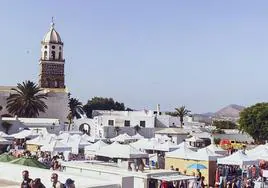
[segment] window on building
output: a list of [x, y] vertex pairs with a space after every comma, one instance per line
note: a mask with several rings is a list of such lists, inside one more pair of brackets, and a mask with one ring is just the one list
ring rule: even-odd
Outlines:
[[108, 120], [108, 125], [113, 126], [114, 126], [114, 120]]
[[140, 127], [145, 127], [146, 123], [145, 121], [140, 121]]
[[45, 49], [47, 49], [47, 46], [44, 46]]
[[54, 61], [55, 59], [55, 51], [52, 51], [51, 56]]
[[55, 49], [55, 46], [53, 44], [52, 49]]
[[130, 121], [129, 120], [125, 120], [124, 125], [126, 127], [130, 127]]
[[44, 59], [47, 59], [47, 51], [44, 51]]
[[60, 51], [62, 49], [60, 45], [59, 48]]
[[59, 52], [59, 60], [63, 59], [62, 58], [61, 52]]

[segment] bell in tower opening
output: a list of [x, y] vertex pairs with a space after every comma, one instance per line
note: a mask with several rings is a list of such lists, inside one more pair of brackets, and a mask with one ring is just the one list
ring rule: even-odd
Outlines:
[[40, 67], [39, 84], [41, 88], [65, 88], [64, 72], [64, 68], [65, 60], [63, 57], [63, 45], [64, 45], [59, 34], [55, 29], [55, 25], [52, 17], [52, 20], [51, 25], [49, 30], [45, 35], [42, 41], [41, 42], [42, 45], [41, 50]]

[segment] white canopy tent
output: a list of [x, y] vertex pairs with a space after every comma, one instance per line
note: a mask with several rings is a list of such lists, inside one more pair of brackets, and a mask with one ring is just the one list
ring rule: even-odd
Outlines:
[[61, 141], [63, 144], [72, 148], [72, 152], [73, 154], [77, 154], [79, 153], [79, 149], [83, 149], [86, 146], [91, 144], [81, 137], [81, 135], [76, 134], [74, 135], [66, 135]]
[[55, 141], [55, 136], [48, 134], [46, 135], [40, 135], [37, 137], [30, 140], [28, 140], [27, 139], [26, 144], [37, 145], [41, 146], [44, 145], [51, 143], [54, 139]]
[[175, 144], [176, 143], [174, 143], [170, 141], [166, 141], [168, 142], [161, 143], [156, 145], [154, 150], [161, 151], [163, 151], [168, 152], [173, 151], [179, 148], [180, 148], [180, 146]]
[[193, 137], [185, 139], [185, 141], [190, 142], [203, 142], [203, 139], [201, 139], [195, 136], [193, 136]]
[[134, 134], [136, 135], [130, 136], [134, 139], [137, 140], [144, 139], [144, 137], [138, 133]]
[[141, 149], [146, 150], [157, 150], [157, 147], [159, 149], [160, 142], [157, 140], [155, 139], [151, 139], [146, 142], [145, 143], [142, 147]]
[[167, 158], [168, 157], [177, 158], [188, 160], [206, 161], [216, 161], [217, 159], [218, 158], [223, 156], [216, 153], [215, 153], [206, 148], [200, 149], [196, 152], [186, 147], [180, 147], [180, 148], [171, 152], [166, 153]]
[[121, 134], [111, 139], [112, 142], [124, 142], [133, 140], [136, 140], [131, 137], [131, 136], [126, 133], [122, 134]]
[[195, 153], [193, 158], [192, 159], [207, 161], [217, 161], [218, 158], [223, 157], [223, 155], [221, 155], [210, 150], [211, 149], [205, 148], [201, 148], [203, 149], [200, 149]]
[[96, 151], [97, 151], [106, 146], [108, 146], [108, 144], [104, 143], [104, 142], [100, 140], [95, 143], [88, 146], [86, 146], [84, 150], [85, 150], [85, 154], [88, 155], [94, 155]]
[[259, 160], [266, 160], [267, 162], [268, 158], [268, 148], [264, 148], [263, 150], [253, 153], [248, 154], [248, 156], [249, 156], [254, 159]]
[[0, 136], [0, 145], [7, 145], [12, 144], [12, 141], [7, 140], [4, 138]]
[[130, 144], [130, 145], [139, 150], [144, 150], [144, 145], [148, 143], [149, 141], [149, 139], [141, 139], [135, 142], [131, 143]]
[[65, 132], [60, 134], [59, 134], [56, 139], [59, 140], [64, 140], [62, 141], [67, 142], [68, 139], [71, 135], [69, 133]]
[[222, 158], [217, 159], [217, 163], [219, 164], [232, 165], [238, 165], [240, 166], [245, 165], [256, 165], [258, 164], [258, 160], [254, 159], [251, 157], [250, 157], [242, 151], [238, 151], [229, 156]]
[[59, 140], [55, 140], [50, 143], [43, 145], [40, 149], [41, 151], [56, 152], [63, 152], [67, 151], [71, 152], [72, 148], [71, 147], [64, 144], [60, 141]]
[[148, 154], [142, 152], [138, 150], [132, 146], [130, 145], [125, 145], [117, 143], [119, 142], [115, 142], [110, 145], [100, 148], [101, 149], [96, 152], [96, 155], [101, 156], [112, 158], [121, 158], [125, 159], [136, 158], [147, 158], [149, 157]]
[[227, 150], [221, 149], [223, 148], [218, 147], [214, 144], [210, 144], [210, 145], [206, 147], [208, 149], [213, 152], [217, 154], [224, 155], [228, 154], [227, 153]]
[[197, 148], [190, 146], [189, 143], [184, 141], [185, 142], [183, 142], [179, 144], [178, 143], [179, 149], [181, 147], [185, 147], [194, 151], [197, 151]]
[[1, 131], [0, 132], [0, 137], [2, 137], [6, 139], [13, 139], [15, 138], [11, 135], [9, 135]]
[[246, 150], [246, 154], [249, 155], [253, 154], [253, 155], [262, 151], [263, 151], [263, 150], [268, 148], [268, 145], [266, 144], [264, 145], [259, 145], [254, 148], [250, 150]]
[[187, 159], [195, 153], [197, 152], [193, 151], [190, 149], [186, 147], [180, 147], [180, 148], [175, 150], [171, 152], [168, 152], [166, 153], [166, 157], [178, 158]]
[[22, 131], [11, 135], [13, 136], [13, 137], [17, 139], [32, 138], [34, 138], [38, 136], [40, 134], [36, 133], [35, 133], [31, 130], [22, 130]]
[[167, 152], [172, 151], [181, 147], [181, 145], [177, 145], [170, 141], [162, 142], [157, 139], [143, 139], [139, 140], [130, 144], [132, 146], [139, 150], [148, 150], [161, 151], [165, 151]]
[[71, 138], [78, 140], [79, 140], [79, 145], [80, 149], [82, 147], [84, 147], [92, 144], [87, 141], [89, 140], [87, 140], [83, 137], [81, 135], [75, 134], [76, 135], [72, 135]]
[[82, 137], [83, 139], [88, 141], [89, 142], [95, 142], [95, 138], [86, 134], [83, 134]]

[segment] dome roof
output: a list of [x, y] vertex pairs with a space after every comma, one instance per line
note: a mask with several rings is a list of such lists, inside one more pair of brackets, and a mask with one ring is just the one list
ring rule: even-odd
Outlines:
[[43, 42], [47, 42], [58, 43], [62, 43], [61, 38], [59, 34], [55, 29], [54, 27], [54, 23], [52, 23], [50, 29], [45, 35], [43, 39]]

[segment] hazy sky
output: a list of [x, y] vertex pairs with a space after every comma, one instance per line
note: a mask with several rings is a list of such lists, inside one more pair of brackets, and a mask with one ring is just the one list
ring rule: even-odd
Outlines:
[[94, 96], [112, 97], [117, 100], [123, 102], [128, 106], [137, 109], [153, 109], [159, 103], [162, 110], [172, 110], [175, 106], [185, 105], [194, 112], [201, 112], [214, 111], [230, 103], [245, 105], [267, 100], [268, 94], [268, 10], [268, 1], [225, 0], [219, 1], [211, 0], [195, 1], [187, 0], [183, 1], [173, 0], [137, 0], [133, 1], [121, 0], [111, 0], [57, 1], [53, 0], [39, 1], [34, 0], [16, 1], [7, 0], [0, 2], [0, 42], [1, 66], [0, 85], [14, 85], [27, 79], [37, 81], [39, 72], [38, 61], [40, 57], [40, 42], [49, 28], [51, 17], [55, 16], [56, 28], [64, 42], [64, 47], [66, 84], [73, 96], [84, 102]]

